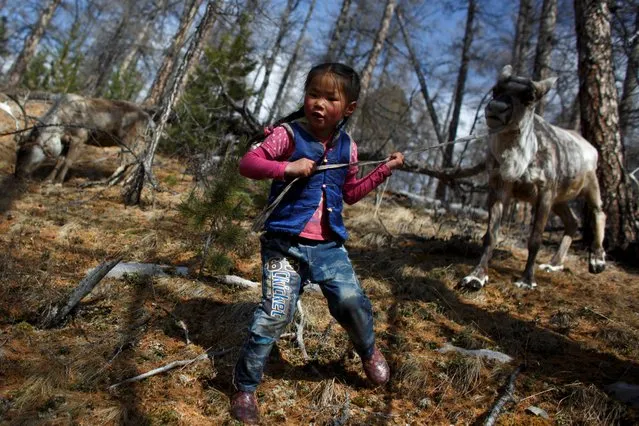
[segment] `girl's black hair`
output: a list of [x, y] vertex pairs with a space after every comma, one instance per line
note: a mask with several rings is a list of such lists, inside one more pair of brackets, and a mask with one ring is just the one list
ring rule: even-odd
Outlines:
[[[360, 78], [357, 72], [349, 66], [341, 63], [323, 63], [313, 67], [309, 72], [305, 81], [304, 90], [307, 90], [315, 77], [330, 73], [336, 76], [343, 92], [346, 96], [348, 103], [357, 101], [360, 93]], [[275, 127], [284, 123], [293, 121], [304, 116], [304, 109], [302, 105], [300, 109], [276, 121], [272, 126]], [[343, 127], [346, 123], [349, 117], [347, 117], [338, 125], [338, 129]]]

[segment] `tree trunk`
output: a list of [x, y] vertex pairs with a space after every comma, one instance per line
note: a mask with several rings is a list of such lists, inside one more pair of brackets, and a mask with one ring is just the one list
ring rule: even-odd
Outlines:
[[174, 36], [171, 45], [165, 54], [163, 62], [154, 80], [147, 96], [144, 102], [145, 105], [155, 105], [160, 101], [163, 96], [176, 60], [186, 37], [188, 30], [192, 24], [202, 0], [186, 0], [184, 8], [178, 29]]
[[516, 30], [511, 63], [514, 74], [518, 75], [522, 74], [526, 74], [525, 69], [525, 64], [526, 56], [530, 49], [530, 43], [532, 23], [534, 17], [532, 0], [520, 0], [520, 7], [516, 26]]
[[94, 71], [96, 73], [91, 85], [85, 90], [96, 97], [101, 97], [107, 85], [112, 73], [114, 64], [120, 52], [120, 43], [128, 28], [131, 8], [125, 10], [120, 18], [120, 21], [114, 33], [110, 35], [108, 42], [104, 43], [100, 53], [98, 56], [97, 65]]
[[282, 43], [284, 38], [289, 31], [290, 23], [289, 19], [291, 14], [297, 6], [300, 0], [288, 0], [284, 9], [280, 17], [279, 28], [275, 42], [269, 56], [266, 58], [264, 76], [260, 87], [257, 93], [257, 98], [255, 106], [253, 110], [255, 115], [259, 117], [259, 113], [261, 109], [269, 82], [270, 76], [277, 58], [280, 52]]
[[152, 169], [155, 153], [166, 124], [176, 100], [176, 96], [183, 79], [186, 78], [186, 73], [195, 57], [195, 53], [198, 47], [201, 43], [209, 23], [213, 18], [215, 0], [208, 0], [204, 15], [196, 28], [191, 41], [183, 58], [178, 67], [171, 89], [166, 98], [163, 98], [163, 104], [159, 122], [156, 128], [151, 141], [146, 151], [142, 162], [137, 164], [135, 169], [125, 184], [123, 191], [124, 204], [128, 205], [135, 205], [140, 204], [141, 194], [145, 181], [152, 181]]
[[[544, 0], [543, 3], [539, 29], [539, 33], [535, 57], [533, 73], [533, 80], [538, 81], [548, 78], [550, 75], [550, 69], [551, 55], [554, 44], [554, 34], [557, 16], [557, 0]], [[536, 108], [537, 115], [543, 116], [545, 101], [542, 97]]]
[[293, 70], [296, 65], [300, 50], [316, 3], [316, 0], [311, 0], [308, 11], [301, 29], [292, 55], [288, 63], [279, 85], [277, 93], [267, 121], [271, 123], [278, 112], [282, 98], [284, 93], [284, 89]]
[[[397, 2], [397, 0], [387, 0], [383, 16], [380, 27], [376, 35], [371, 52], [368, 58], [361, 76], [359, 102], [360, 100], [360, 106], [365, 100], [372, 76], [379, 55], [386, 39]], [[349, 129], [355, 129], [359, 115], [357, 109], [349, 124]]]
[[639, 90], [639, 8], [635, 18], [635, 26], [634, 31], [628, 51], [628, 60], [619, 111], [620, 121], [621, 136], [625, 138], [632, 133], [631, 130], [633, 122], [632, 118], [638, 106]]
[[40, 41], [50, 21], [62, 0], [51, 0], [45, 8], [41, 12], [37, 22], [26, 40], [20, 53], [13, 63], [7, 75], [6, 84], [11, 87], [17, 86], [22, 76], [25, 72], [29, 63], [33, 57]]
[[437, 138], [438, 144], [444, 143], [444, 138], [442, 134], [437, 113], [432, 100], [430, 97], [424, 74], [421, 68], [420, 62], [416, 55], [410, 39], [405, 28], [403, 13], [398, 9], [397, 17], [405, 44], [408, 50], [410, 59], [413, 66], [419, 82], [422, 94], [424, 98], [431, 121], [434, 130]]
[[[462, 49], [461, 62], [456, 84], [455, 90], [453, 110], [448, 132], [448, 141], [452, 141], [456, 139], [464, 93], [470, 59], [470, 50], [474, 36], [474, 20], [477, 8], [476, 0], [469, 0], [465, 31]], [[442, 163], [442, 168], [447, 168], [451, 167], [453, 162], [454, 144], [450, 144], [445, 147]], [[436, 198], [443, 201], [446, 197], [446, 183], [439, 181], [436, 192]]]
[[346, 25], [349, 15], [350, 8], [353, 0], [343, 0], [337, 20], [325, 55], [325, 61], [328, 62], [334, 61], [338, 59], [337, 50], [338, 46], [342, 43], [343, 35], [342, 33]]
[[607, 217], [606, 233], [608, 250], [626, 249], [629, 244], [636, 241], [637, 231], [634, 221], [635, 208], [631, 185], [624, 167], [624, 152], [619, 130], [617, 93], [613, 71], [612, 56], [610, 13], [607, 2], [596, 0], [574, 0], [577, 35], [578, 62], [580, 86], [580, 104], [582, 133], [597, 149], [599, 153], [598, 175], [604, 210]]

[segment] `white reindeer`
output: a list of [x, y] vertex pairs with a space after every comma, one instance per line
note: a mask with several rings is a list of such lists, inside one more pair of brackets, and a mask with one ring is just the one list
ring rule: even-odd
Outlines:
[[15, 172], [16, 177], [24, 177], [29, 175], [47, 159], [56, 160], [56, 165], [46, 180], [62, 183], [70, 166], [79, 154], [84, 144], [106, 147], [119, 146], [123, 149], [120, 165], [108, 180], [110, 184], [119, 181], [130, 167], [136, 163], [136, 157], [142, 155], [146, 146], [145, 134], [148, 129], [155, 127], [151, 117], [140, 107], [132, 103], [123, 101], [88, 98], [72, 94], [58, 95], [54, 103], [41, 119], [42, 125], [34, 128], [19, 144]]
[[596, 172], [598, 157], [596, 149], [577, 133], [551, 125], [535, 113], [535, 105], [554, 85], [556, 78], [551, 78], [538, 82], [512, 75], [512, 68], [508, 65], [503, 68], [493, 89], [493, 96], [485, 109], [486, 122], [492, 133], [488, 137], [488, 151], [487, 168], [489, 175], [489, 194], [488, 199], [489, 221], [483, 244], [484, 250], [478, 266], [458, 284], [462, 287], [482, 288], [488, 280], [487, 268], [497, 239], [498, 231], [505, 207], [512, 198], [532, 203], [535, 212], [528, 247], [528, 258], [522, 278], [514, 283], [517, 287], [530, 289], [536, 287], [534, 276], [535, 259], [542, 242], [542, 234], [551, 210], [558, 215], [564, 224], [565, 230], [558, 250], [549, 263], [539, 267], [553, 272], [563, 269], [563, 260], [578, 229], [578, 221], [568, 205], [569, 201], [582, 196], [593, 213], [594, 238], [589, 257], [589, 272], [600, 273], [605, 269], [605, 254], [602, 246], [605, 222]]

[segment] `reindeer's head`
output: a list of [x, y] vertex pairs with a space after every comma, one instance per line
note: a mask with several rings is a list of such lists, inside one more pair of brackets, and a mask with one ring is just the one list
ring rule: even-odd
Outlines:
[[502, 70], [499, 76], [497, 83], [493, 88], [492, 97], [485, 109], [485, 115], [487, 124], [489, 128], [494, 130], [515, 127], [519, 127], [522, 121], [527, 117], [532, 117], [536, 104], [552, 87], [556, 81], [556, 77], [551, 78], [538, 82], [532, 80], [526, 77], [514, 76], [510, 65], [506, 65]]
[[45, 160], [57, 158], [63, 152], [63, 147], [62, 134], [58, 131], [48, 131], [47, 128], [41, 128], [36, 126], [18, 143], [18, 147], [15, 170], [15, 176], [18, 178], [23, 178], [28, 176], [40, 166]]

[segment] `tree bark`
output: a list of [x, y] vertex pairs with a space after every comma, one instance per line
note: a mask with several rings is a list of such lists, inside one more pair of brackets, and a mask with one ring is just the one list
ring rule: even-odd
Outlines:
[[163, 61], [146, 98], [144, 102], [145, 105], [154, 105], [159, 103], [164, 94], [170, 76], [173, 70], [175, 62], [186, 37], [188, 30], [192, 24], [202, 0], [188, 0], [185, 4], [184, 8], [178, 29], [174, 36], [171, 44], [164, 57]]
[[628, 59], [619, 110], [620, 124], [621, 133], [624, 138], [631, 134], [632, 120], [633, 114], [635, 114], [638, 106], [639, 90], [639, 8], [635, 17], [635, 26], [628, 52]]
[[190, 65], [195, 56], [194, 54], [201, 43], [206, 29], [213, 18], [215, 0], [208, 0], [204, 15], [196, 28], [192, 39], [182, 60], [179, 64], [171, 89], [168, 95], [164, 100], [159, 122], [155, 130], [151, 141], [145, 153], [143, 161], [137, 164], [135, 169], [125, 184], [123, 191], [123, 197], [125, 205], [139, 205], [142, 191], [145, 181], [152, 181], [152, 169], [155, 152], [159, 143], [161, 137], [176, 100], [176, 95]]
[[269, 82], [271, 73], [275, 64], [276, 59], [280, 52], [282, 43], [284, 38], [288, 32], [290, 27], [290, 16], [299, 2], [299, 0], [287, 0], [285, 8], [280, 17], [279, 29], [276, 38], [275, 42], [271, 50], [270, 55], [266, 58], [264, 76], [260, 87], [257, 94], [257, 99], [253, 110], [255, 115], [259, 116], [259, 113], [261, 109]]
[[44, 7], [33, 29], [27, 38], [20, 53], [13, 63], [8, 73], [6, 82], [9, 87], [17, 86], [29, 63], [34, 55], [45, 30], [62, 0], [51, 0], [46, 7]]
[[[368, 57], [367, 62], [361, 75], [360, 90], [360, 94], [359, 98], [360, 104], [365, 101], [365, 100], [372, 76], [376, 63], [389, 31], [390, 25], [395, 9], [398, 0], [387, 0], [383, 16], [380, 27], [376, 35], [370, 55]], [[357, 109], [349, 124], [349, 128], [353, 130], [356, 126], [357, 120], [359, 116], [358, 110]]]
[[635, 223], [635, 203], [629, 178], [624, 168], [624, 151], [620, 136], [618, 116], [618, 103], [612, 64], [612, 55], [610, 13], [607, 2], [596, 0], [574, 0], [577, 35], [580, 109], [582, 134], [597, 148], [599, 155], [598, 177], [601, 190], [604, 211], [607, 217], [606, 233], [608, 250], [626, 249], [629, 244], [636, 241], [637, 231]]
[[526, 56], [530, 48], [530, 43], [532, 23], [534, 17], [532, 0], [520, 0], [520, 5], [516, 28], [515, 39], [514, 41], [511, 65], [513, 66], [513, 71], [516, 75], [525, 74], [525, 64]]
[[[453, 101], [453, 110], [448, 132], [448, 141], [456, 140], [462, 106], [470, 59], [470, 50], [474, 36], [474, 19], [476, 14], [477, 8], [476, 0], [469, 0], [465, 32], [463, 42], [460, 67], [457, 79]], [[451, 167], [453, 163], [454, 145], [449, 143], [445, 148], [442, 160], [442, 168], [447, 168]], [[439, 181], [436, 191], [436, 199], [444, 201], [446, 197], [446, 187], [445, 182]]]
[[292, 55], [288, 63], [279, 85], [277, 93], [267, 121], [271, 123], [276, 115], [279, 111], [280, 103], [283, 96], [285, 87], [292, 72], [297, 63], [297, 61], [302, 44], [317, 0], [311, 0], [306, 16], [301, 29]]
[[[540, 21], [539, 32], [534, 63], [533, 78], [536, 82], [550, 77], [550, 68], [551, 56], [554, 44], [554, 34], [557, 17], [557, 0], [543, 0], [542, 13]], [[543, 97], [536, 107], [536, 113], [543, 117], [545, 105], [545, 100]]]
[[350, 8], [353, 0], [343, 0], [337, 20], [325, 55], [325, 61], [328, 62], [334, 61], [338, 59], [337, 51], [338, 47], [342, 42], [343, 35], [342, 33], [346, 25], [349, 15]]

